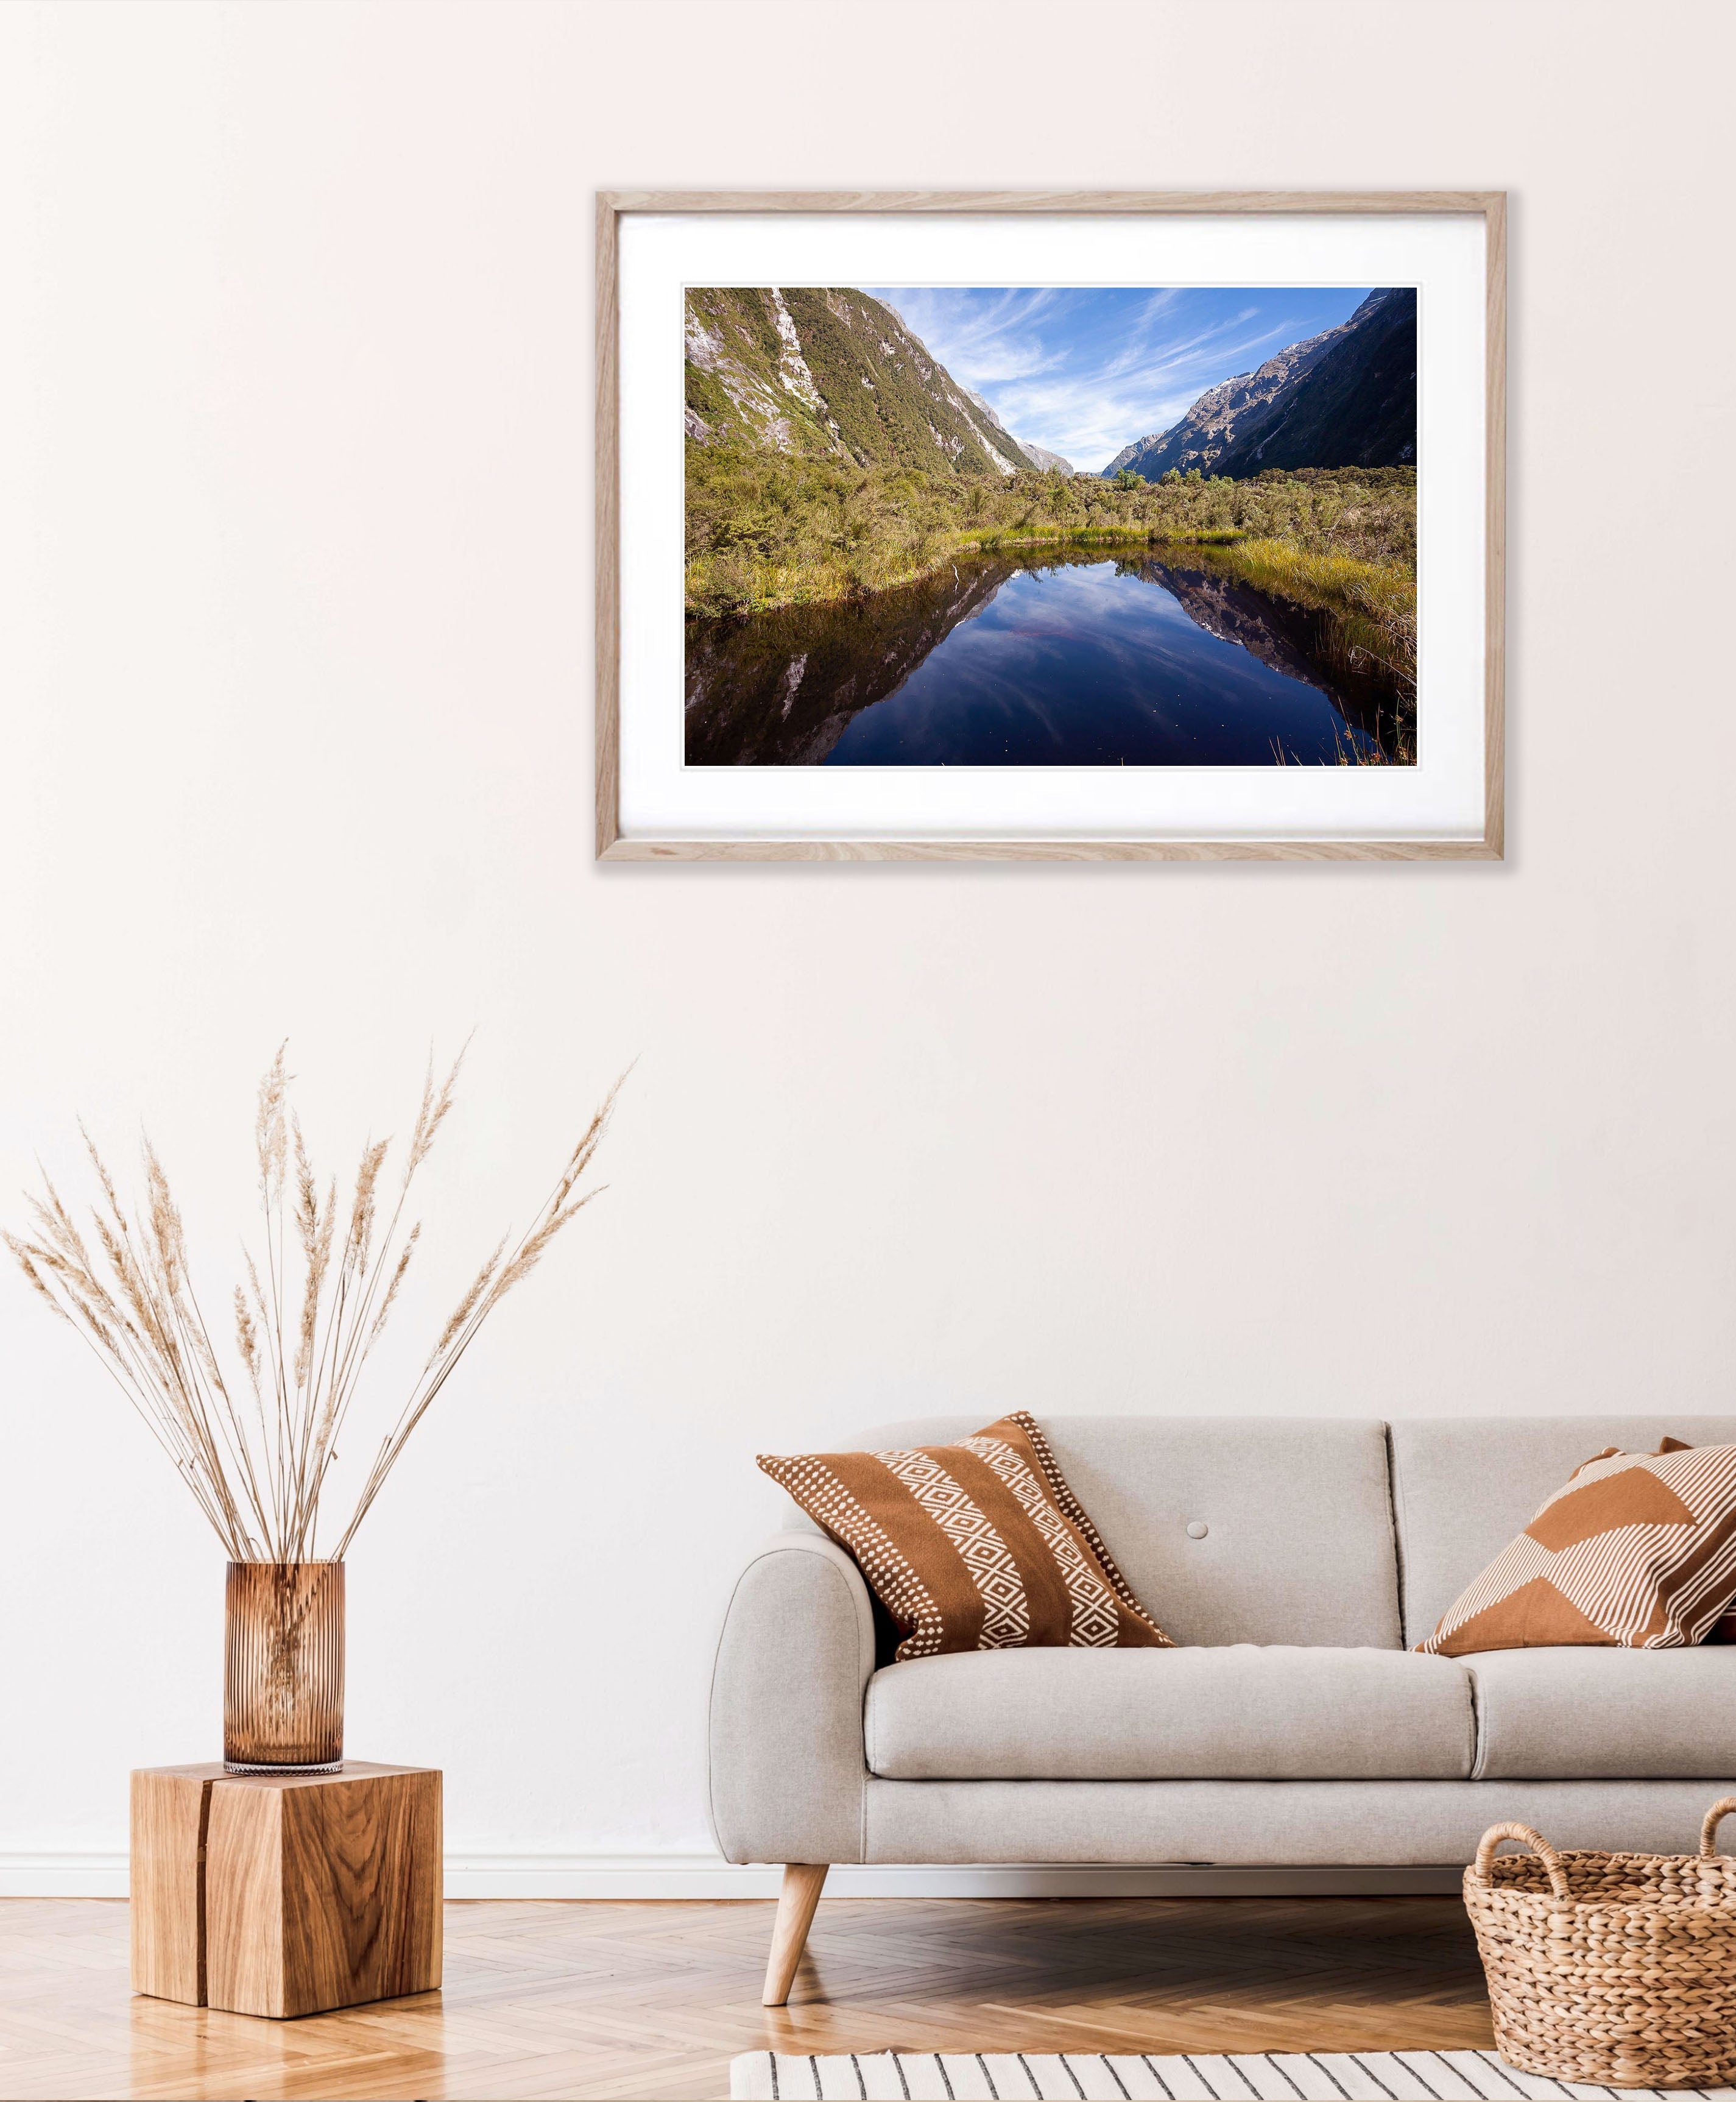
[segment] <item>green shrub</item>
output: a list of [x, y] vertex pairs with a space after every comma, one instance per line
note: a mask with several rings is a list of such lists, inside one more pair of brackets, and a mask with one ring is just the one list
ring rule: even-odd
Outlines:
[[1125, 472], [1110, 480], [1033, 472], [976, 477], [914, 468], [868, 469], [833, 458], [800, 458], [689, 443], [687, 457], [686, 603], [691, 614], [720, 614], [856, 596], [908, 581], [976, 550], [1048, 541], [1168, 543], [1219, 551], [1236, 572], [1259, 587], [1362, 624], [1363, 647], [1397, 667], [1415, 665], [1415, 472], [1413, 468], [1271, 470], [1244, 481], [1171, 469], [1155, 484]]

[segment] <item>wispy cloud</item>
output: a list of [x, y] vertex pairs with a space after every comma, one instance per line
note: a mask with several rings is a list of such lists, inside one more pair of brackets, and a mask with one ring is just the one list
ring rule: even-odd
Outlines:
[[1061, 454], [1078, 468], [1100, 468], [1125, 445], [1178, 421], [1202, 392], [1237, 374], [1251, 370], [1281, 347], [1337, 325], [1352, 313], [1367, 288], [1012, 287], [866, 287], [892, 306], [957, 379], [988, 398], [1012, 435]]

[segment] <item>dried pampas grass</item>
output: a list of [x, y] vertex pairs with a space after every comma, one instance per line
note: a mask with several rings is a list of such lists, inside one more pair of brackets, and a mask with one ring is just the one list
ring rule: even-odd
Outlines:
[[255, 1133], [264, 1239], [259, 1257], [244, 1248], [246, 1283], [234, 1287], [232, 1306], [239, 1378], [226, 1377], [188, 1271], [183, 1218], [149, 1140], [141, 1147], [145, 1202], [136, 1218], [123, 1206], [113, 1178], [82, 1124], [80, 1129], [101, 1195], [89, 1215], [95, 1252], [51, 1179], [30, 1196], [31, 1232], [1, 1235], [35, 1292], [80, 1334], [145, 1420], [235, 1562], [340, 1559], [409, 1439], [494, 1307], [536, 1265], [556, 1237], [601, 1189], [579, 1189], [604, 1135], [620, 1083], [616, 1084], [569, 1155], [551, 1195], [521, 1237], [503, 1236], [458, 1302], [377, 1450], [346, 1525], [323, 1555], [317, 1544], [321, 1498], [368, 1356], [388, 1319], [420, 1240], [421, 1222], [404, 1223], [412, 1186], [450, 1111], [463, 1053], [437, 1086], [431, 1061], [416, 1120], [394, 1185], [387, 1176], [391, 1141], [368, 1143], [344, 1204], [334, 1176], [321, 1188], [290, 1098], [284, 1045], [260, 1083]]

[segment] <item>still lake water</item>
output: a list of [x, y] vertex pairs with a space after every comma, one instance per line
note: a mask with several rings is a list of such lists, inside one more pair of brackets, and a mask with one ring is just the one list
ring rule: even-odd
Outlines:
[[907, 587], [856, 602], [688, 623], [685, 755], [688, 765], [1263, 765], [1334, 761], [1347, 747], [1392, 749], [1393, 725], [1406, 698], [1393, 681], [1328, 661], [1324, 622], [1226, 577], [1135, 555], [1051, 548], [1040, 556], [973, 557]]

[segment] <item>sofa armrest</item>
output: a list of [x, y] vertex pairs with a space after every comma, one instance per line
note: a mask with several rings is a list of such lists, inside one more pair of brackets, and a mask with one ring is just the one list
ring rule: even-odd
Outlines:
[[861, 1860], [866, 1775], [863, 1730], [863, 1696], [875, 1664], [875, 1632], [869, 1592], [854, 1562], [830, 1539], [800, 1532], [783, 1532], [767, 1542], [742, 1572], [728, 1609], [714, 1666], [709, 1727], [711, 1816], [719, 1847], [731, 1862], [832, 1863]]

